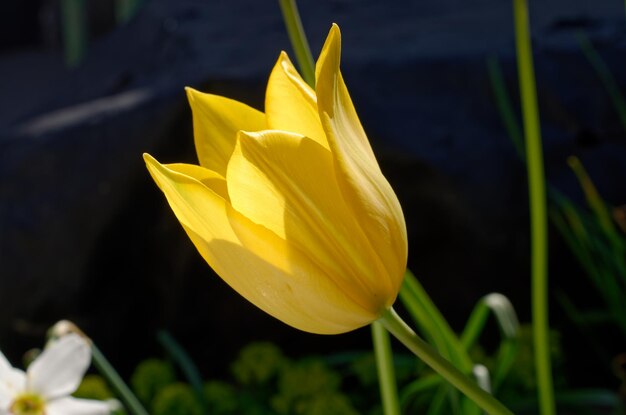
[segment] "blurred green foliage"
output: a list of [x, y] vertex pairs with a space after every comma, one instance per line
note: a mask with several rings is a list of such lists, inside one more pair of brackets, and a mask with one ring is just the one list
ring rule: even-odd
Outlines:
[[158, 390], [153, 400], [151, 406], [153, 415], [203, 415], [202, 406], [198, 401], [191, 387], [187, 384], [181, 382], [177, 382], [166, 386]]
[[89, 374], [84, 377], [79, 387], [73, 395], [78, 398], [100, 400], [114, 399], [114, 395], [103, 378], [98, 375]]
[[137, 396], [148, 408], [159, 392], [176, 381], [174, 370], [170, 363], [166, 361], [158, 359], [147, 359], [140, 363], [135, 370], [130, 380], [131, 386]]

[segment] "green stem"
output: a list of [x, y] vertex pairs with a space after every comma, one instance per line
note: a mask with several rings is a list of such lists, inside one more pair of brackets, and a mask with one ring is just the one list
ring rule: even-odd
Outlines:
[[373, 342], [376, 360], [380, 390], [385, 415], [400, 415], [400, 411], [394, 367], [393, 359], [389, 336], [383, 325], [378, 322], [373, 322], [371, 326]]
[[304, 31], [296, 3], [296, 0], [279, 0], [279, 2], [290, 41], [296, 57], [302, 78], [313, 88], [315, 87], [315, 66], [311, 51]]
[[392, 308], [383, 313], [379, 322], [421, 360], [428, 365], [447, 381], [463, 393], [485, 411], [492, 415], [512, 415], [512, 412], [491, 395], [482, 389], [471, 379], [462, 373], [449, 362], [440, 355], [429, 345], [416, 334], [397, 314]]
[[62, 0], [61, 4], [62, 16], [62, 30], [66, 65], [69, 67], [75, 67], [81, 62], [85, 54], [87, 46], [86, 7], [85, 0]]
[[531, 246], [532, 314], [535, 363], [541, 415], [555, 415], [555, 407], [549, 345], [547, 263], [547, 216], [545, 182], [538, 109], [529, 26], [527, 0], [513, 0], [517, 58], [527, 157], [531, 231]]
[[114, 391], [124, 404], [129, 413], [133, 415], [148, 415], [148, 413], [143, 407], [137, 398], [97, 347], [92, 343], [92, 360], [94, 365], [101, 374], [107, 381]]

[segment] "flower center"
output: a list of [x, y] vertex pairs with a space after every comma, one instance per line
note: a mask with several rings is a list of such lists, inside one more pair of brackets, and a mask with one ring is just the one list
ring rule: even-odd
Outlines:
[[13, 415], [45, 415], [45, 403], [44, 399], [40, 396], [36, 394], [28, 393], [18, 395], [11, 405], [9, 413]]

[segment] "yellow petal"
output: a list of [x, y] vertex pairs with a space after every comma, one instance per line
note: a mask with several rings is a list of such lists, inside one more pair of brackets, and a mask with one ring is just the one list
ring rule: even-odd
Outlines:
[[[259, 226], [232, 208], [226, 200], [202, 183], [207, 177], [206, 170], [177, 165], [172, 168], [160, 164], [148, 154], [143, 157], [152, 176], [165, 195], [171, 207], [201, 255], [223, 280], [245, 298], [269, 314], [298, 329], [319, 334], [333, 334], [346, 332], [368, 324], [377, 317], [369, 314], [344, 294], [328, 276], [301, 251], [263, 226]], [[210, 180], [217, 180], [217, 176], [211, 176]]]
[[188, 99], [192, 109], [195, 146], [199, 161], [201, 166], [211, 169], [224, 176], [226, 171], [226, 165], [234, 147], [237, 131], [241, 130], [258, 131], [266, 128], [265, 114], [238, 101], [215, 95], [202, 93], [191, 88], [186, 88]]
[[346, 295], [374, 315], [391, 305], [397, 293], [396, 288], [391, 286], [384, 267], [377, 259], [373, 248], [347, 206], [343, 202], [335, 177], [332, 156], [329, 151], [313, 140], [299, 135], [278, 131], [269, 130], [255, 133], [241, 132], [227, 169], [227, 186], [233, 207], [251, 220], [268, 228], [276, 234], [304, 250], [335, 282]]
[[406, 228], [402, 211], [396, 196], [389, 184], [382, 174], [356, 112], [340, 71], [341, 35], [338, 27], [333, 24], [316, 65], [316, 88], [319, 113], [335, 162], [338, 183], [345, 201], [351, 208], [369, 240], [374, 241], [379, 258], [388, 269], [392, 279], [391, 283], [399, 288], [406, 265], [407, 251]]
[[[286, 53], [282, 52], [270, 75], [266, 93], [265, 111], [269, 129], [288, 131], [310, 137], [326, 148], [328, 146], [318, 113], [315, 92], [301, 77], [289, 59]], [[243, 129], [249, 131], [255, 131], [250, 129]]]
[[203, 167], [189, 164], [179, 163], [169, 164], [165, 165], [166, 168], [175, 172], [194, 178], [213, 191], [222, 198], [228, 201], [229, 199], [225, 178], [216, 172]]

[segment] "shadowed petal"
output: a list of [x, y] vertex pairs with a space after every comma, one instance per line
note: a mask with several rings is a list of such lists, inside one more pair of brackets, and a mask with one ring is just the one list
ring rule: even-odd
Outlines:
[[[270, 75], [266, 93], [265, 111], [269, 129], [288, 131], [310, 137], [324, 147], [329, 148], [319, 117], [315, 93], [311, 87], [302, 79], [285, 52], [282, 52]], [[241, 128], [250, 132], [255, 130]]]
[[244, 129], [254, 131], [266, 129], [265, 115], [261, 112], [237, 101], [216, 95], [202, 93], [191, 88], [186, 88], [189, 102], [192, 109], [195, 146], [200, 165], [215, 171], [224, 176], [226, 169], [226, 165], [235, 144], [237, 131]]
[[89, 344], [78, 335], [72, 333], [64, 336], [45, 349], [28, 368], [27, 373], [28, 388], [48, 399], [52, 399], [69, 395], [77, 389], [91, 361], [91, 353]]
[[[201, 255], [226, 283], [248, 300], [269, 314], [296, 328], [314, 333], [327, 334], [341, 333], [366, 325], [376, 317], [356, 304], [315, 264], [299, 249], [266, 228], [254, 223], [231, 207], [225, 199], [210, 189], [195, 177], [180, 173], [160, 164], [149, 155], [143, 155], [150, 173], [166, 196], [171, 207]], [[196, 174], [191, 169], [186, 172]]]

